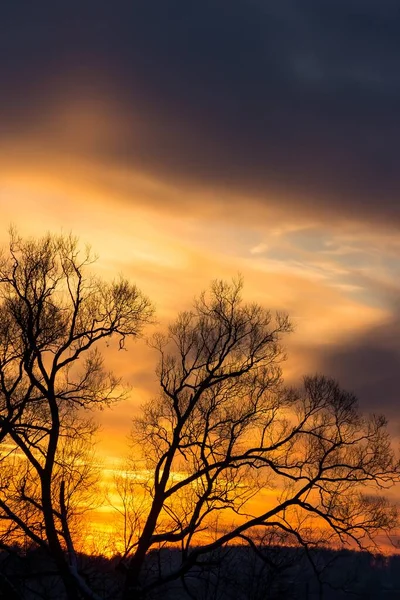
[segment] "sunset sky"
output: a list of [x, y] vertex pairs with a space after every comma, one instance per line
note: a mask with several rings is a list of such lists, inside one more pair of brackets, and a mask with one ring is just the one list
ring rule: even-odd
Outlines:
[[[249, 0], [179, 1], [149, 0], [113, 3], [100, 0], [75, 3], [44, 0], [4, 3], [0, 16], [0, 169], [1, 243], [6, 242], [11, 222], [24, 234], [73, 231], [99, 255], [98, 270], [107, 279], [121, 273], [134, 281], [154, 301], [161, 327], [214, 279], [244, 275], [245, 297], [291, 314], [296, 331], [287, 341], [289, 359], [284, 370], [289, 381], [296, 381], [305, 373], [324, 372], [358, 394], [362, 411], [385, 411], [396, 435], [399, 427], [400, 317], [400, 178], [399, 174], [400, 104], [400, 12], [397, 0]], [[156, 389], [155, 358], [142, 342], [111, 358], [109, 363], [133, 385], [132, 399], [100, 417], [103, 424], [101, 452], [111, 457], [122, 449], [132, 413]]]

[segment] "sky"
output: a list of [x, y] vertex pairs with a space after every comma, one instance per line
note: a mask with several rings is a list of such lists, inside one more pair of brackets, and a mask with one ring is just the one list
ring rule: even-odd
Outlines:
[[[11, 222], [26, 236], [73, 231], [99, 255], [97, 269], [107, 279], [121, 273], [135, 282], [155, 302], [160, 328], [216, 278], [245, 277], [244, 297], [290, 314], [296, 330], [287, 340], [288, 360], [284, 368], [288, 382], [298, 381], [303, 374], [319, 372], [337, 378], [342, 386], [356, 393], [364, 412], [385, 412], [395, 435], [400, 432], [398, 377], [400, 370], [400, 179], [399, 175], [400, 103], [400, 7], [397, 0], [204, 0], [87, 1], [79, 3], [50, 0], [19, 2], [3, 3], [0, 10], [0, 243], [6, 242]], [[101, 416], [103, 431], [100, 446], [104, 455], [112, 456], [124, 448], [131, 415], [157, 387], [154, 371], [156, 358], [141, 341], [124, 353], [106, 355], [112, 366], [134, 386], [130, 400]]]

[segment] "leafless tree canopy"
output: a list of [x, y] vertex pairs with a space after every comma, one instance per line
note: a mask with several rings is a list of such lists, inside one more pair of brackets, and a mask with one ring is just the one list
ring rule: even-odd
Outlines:
[[[283, 337], [292, 330], [289, 318], [242, 300], [242, 281], [216, 282], [196, 300], [191, 311], [181, 313], [165, 334], [155, 335], [151, 343], [158, 355], [159, 395], [147, 403], [134, 423], [132, 438], [137, 470], [116, 479], [115, 492], [121, 497], [115, 506], [125, 550], [121, 563], [123, 584], [112, 597], [135, 600], [168, 581], [181, 578], [189, 595], [190, 589], [185, 577], [192, 568], [202, 569], [231, 543], [245, 543], [266, 559], [259, 542], [302, 545], [306, 549], [319, 544], [372, 546], [375, 534], [388, 531], [397, 523], [396, 511], [385, 498], [384, 490], [398, 481], [400, 469], [393, 452], [383, 416], [362, 416], [353, 395], [342, 390], [336, 382], [321, 376], [305, 377], [302, 389], [287, 389], [282, 381]], [[24, 240], [12, 231], [9, 248], [0, 258], [0, 547], [11, 551], [13, 544], [38, 547], [52, 558], [68, 599], [104, 600], [79, 570], [74, 539], [80, 512], [89, 507], [95, 496], [96, 474], [91, 467], [91, 440], [96, 428], [86, 409], [105, 406], [121, 398], [121, 384], [104, 366], [98, 343], [116, 338], [121, 349], [128, 337], [137, 336], [154, 313], [148, 299], [133, 285], [122, 279], [108, 284], [90, 274], [92, 260], [89, 250], [80, 253], [75, 237], [50, 235], [38, 240]], [[165, 569], [158, 552], [167, 544], [179, 550], [180, 561]], [[147, 558], [158, 554], [159, 559], [151, 573], [146, 572]]]
[[[384, 417], [361, 417], [355, 396], [340, 389], [334, 381], [320, 376], [306, 377], [302, 390], [285, 390], [281, 377], [282, 350], [280, 340], [291, 328], [288, 318], [279, 314], [274, 316], [256, 304], [246, 304], [241, 300], [241, 281], [230, 284], [215, 281], [209, 293], [200, 296], [191, 312], [181, 313], [166, 335], [155, 336], [154, 345], [160, 357], [157, 373], [160, 381], [160, 395], [146, 405], [134, 428], [133, 442], [144, 451], [147, 467], [155, 475], [145, 485], [151, 506], [128, 565], [128, 580], [125, 598], [132, 598], [141, 584], [147, 589], [184, 574], [212, 551], [230, 542], [247, 540], [250, 544], [255, 532], [263, 528], [284, 533], [287, 540], [308, 546], [317, 543], [345, 543], [352, 540], [361, 546], [372, 542], [372, 534], [392, 527], [396, 520], [395, 510], [376, 491], [390, 486], [398, 479], [399, 469], [391, 448]], [[149, 550], [166, 543], [176, 543], [181, 549], [182, 564], [173, 572], [161, 573], [150, 581], [139, 580], [144, 559]], [[211, 536], [212, 524], [218, 522]]]
[[122, 348], [127, 337], [137, 335], [152, 316], [152, 305], [135, 286], [122, 279], [112, 283], [106, 283], [86, 272], [93, 261], [89, 249], [81, 253], [76, 239], [71, 236], [47, 236], [38, 240], [23, 240], [12, 230], [9, 248], [0, 258], [0, 445], [2, 466], [0, 480], [0, 513], [3, 547], [23, 539], [49, 550], [55, 561], [66, 586], [68, 598], [76, 598], [79, 588], [80, 593], [92, 597], [77, 573], [71, 531], [74, 508], [73, 496], [78, 492], [85, 494], [90, 483], [88, 444], [94, 427], [91, 421], [77, 416], [78, 409], [107, 404], [120, 397], [119, 380], [105, 370], [97, 343], [115, 336]]

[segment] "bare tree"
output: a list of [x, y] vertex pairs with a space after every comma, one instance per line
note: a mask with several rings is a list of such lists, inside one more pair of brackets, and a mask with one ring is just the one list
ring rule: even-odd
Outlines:
[[121, 349], [128, 337], [137, 336], [152, 316], [151, 304], [134, 285], [123, 279], [108, 284], [87, 272], [93, 260], [88, 249], [81, 253], [73, 236], [47, 236], [37, 240], [21, 238], [12, 230], [8, 252], [0, 256], [0, 448], [2, 466], [0, 480], [0, 515], [4, 530], [3, 541], [19, 536], [47, 551], [53, 558], [64, 584], [68, 598], [94, 598], [78, 571], [71, 530], [72, 496], [87, 485], [87, 456], [82, 460], [86, 442], [93, 430], [90, 422], [81, 416], [82, 409], [110, 404], [121, 396], [120, 381], [104, 369], [99, 344], [115, 336]]
[[[281, 336], [292, 330], [287, 316], [273, 315], [256, 304], [246, 304], [241, 299], [241, 281], [232, 283], [214, 282], [209, 293], [201, 295], [190, 312], [181, 313], [166, 335], [155, 336], [154, 346], [161, 357], [157, 372], [160, 383], [160, 396], [144, 405], [142, 415], [135, 423], [133, 440], [146, 461], [146, 468], [153, 473], [151, 485], [144, 487], [149, 499], [148, 512], [126, 565], [127, 573], [124, 600], [132, 600], [169, 581], [183, 577], [192, 569], [206, 564], [212, 552], [234, 541], [251, 543], [252, 532], [264, 528], [282, 532], [294, 542], [308, 547], [322, 542], [344, 544], [351, 541], [363, 548], [372, 542], [375, 532], [391, 528], [396, 521], [396, 510], [377, 492], [390, 486], [399, 478], [399, 466], [392, 451], [384, 417], [363, 417], [358, 410], [356, 398], [343, 390], [332, 380], [319, 376], [305, 378], [302, 390], [287, 390], [282, 385], [280, 363], [284, 356], [280, 343]], [[179, 547], [181, 560], [171, 568], [159, 571], [152, 577], [143, 575], [147, 554], [167, 543]], [[222, 512], [220, 523], [224, 523], [213, 536], [206, 536], [213, 522]], [[271, 490], [270, 501], [254, 498], [263, 490]]]

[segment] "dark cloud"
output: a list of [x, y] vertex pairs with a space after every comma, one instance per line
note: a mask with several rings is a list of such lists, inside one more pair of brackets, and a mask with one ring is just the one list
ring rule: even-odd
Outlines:
[[321, 372], [338, 379], [343, 388], [353, 391], [359, 399], [361, 409], [365, 412], [383, 413], [394, 420], [398, 427], [398, 409], [400, 401], [399, 375], [400, 371], [400, 348], [398, 342], [400, 338], [400, 310], [391, 321], [373, 328], [339, 346], [323, 349], [319, 348], [317, 361]]
[[[0, 79], [2, 83], [0, 133], [5, 136], [44, 131], [57, 144], [58, 124], [50, 105], [75, 94], [95, 104], [104, 96], [112, 100], [113, 109], [126, 120], [124, 133], [108, 144], [93, 143], [88, 149], [100, 159], [140, 167], [177, 181], [184, 179], [208, 185], [221, 185], [236, 191], [249, 191], [267, 197], [272, 193], [305, 210], [398, 224], [400, 219], [399, 137], [400, 133], [400, 8], [396, 0], [317, 0], [265, 2], [261, 0], [178, 1], [150, 0], [113, 3], [99, 0], [79, 4], [52, 1], [6, 3], [0, 16]], [[71, 134], [66, 151], [81, 151], [82, 137], [75, 143]]]

